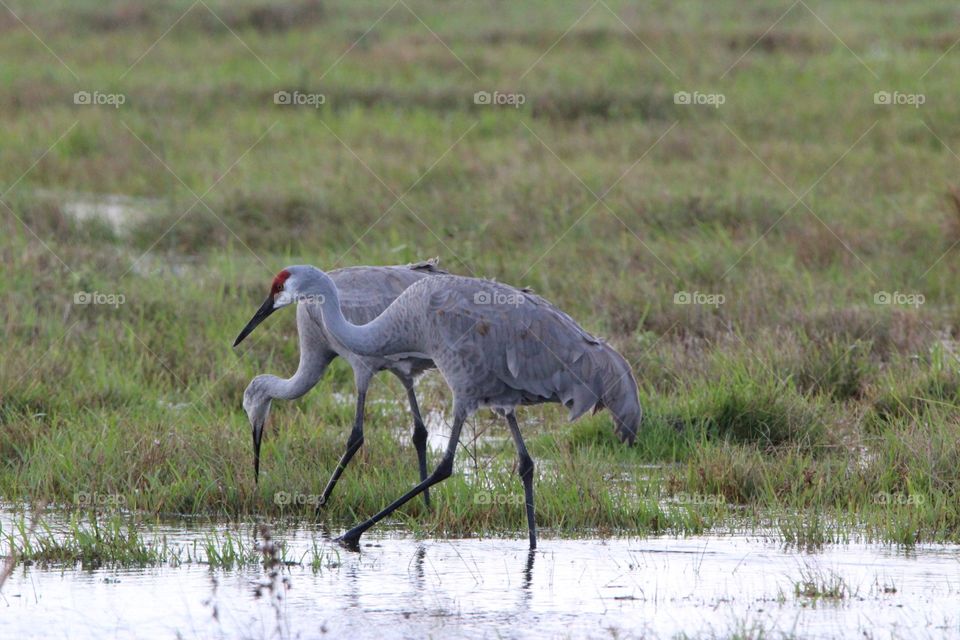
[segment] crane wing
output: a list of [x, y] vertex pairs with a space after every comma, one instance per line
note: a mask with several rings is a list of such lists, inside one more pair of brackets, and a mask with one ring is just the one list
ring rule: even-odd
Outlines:
[[593, 361], [592, 352], [602, 349], [602, 343], [583, 329], [570, 317], [539, 296], [498, 283], [459, 278], [444, 278], [433, 283], [428, 310], [444, 319], [434, 324], [445, 347], [457, 353], [461, 359], [483, 369], [503, 384], [518, 391], [529, 400], [559, 400], [568, 406], [573, 414], [579, 415], [597, 404], [599, 398], [592, 390], [596, 385], [580, 380], [584, 365]]

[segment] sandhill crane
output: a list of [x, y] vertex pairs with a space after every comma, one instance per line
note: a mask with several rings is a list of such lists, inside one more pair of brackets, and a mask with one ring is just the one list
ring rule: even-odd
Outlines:
[[[299, 304], [296, 312], [300, 354], [299, 365], [294, 375], [287, 380], [271, 375], [261, 375], [254, 378], [244, 392], [243, 405], [252, 427], [255, 477], [258, 482], [261, 439], [265, 421], [273, 399], [297, 399], [316, 385], [330, 363], [338, 356], [345, 358], [353, 370], [357, 395], [355, 419], [346, 449], [325, 488], [319, 504], [325, 504], [344, 469], [363, 443], [364, 410], [367, 391], [371, 379], [377, 372], [388, 371], [396, 375], [405, 388], [414, 422], [413, 441], [416, 450], [421, 481], [427, 477], [426, 454], [427, 431], [421, 417], [414, 389], [414, 377], [435, 365], [430, 360], [416, 357], [388, 360], [382, 357], [357, 355], [346, 348], [324, 328], [319, 306], [312, 304]], [[328, 274], [340, 291], [342, 312], [353, 322], [365, 323], [377, 317], [407, 287], [425, 277], [447, 273], [438, 267], [436, 259], [403, 266], [369, 266], [351, 267], [332, 271]], [[251, 322], [237, 337], [234, 348], [250, 333], [255, 325]], [[271, 296], [284, 286], [279, 282], [271, 292]], [[424, 493], [424, 501], [429, 507], [429, 493]]]
[[480, 407], [489, 407], [506, 418], [519, 455], [518, 471], [524, 487], [530, 546], [536, 548], [533, 484], [534, 464], [526, 449], [514, 411], [520, 405], [559, 402], [568, 408], [571, 421], [591, 409], [609, 408], [613, 416], [615, 431], [622, 441], [633, 444], [642, 416], [636, 382], [628, 362], [609, 345], [586, 332], [569, 316], [536, 295], [491, 281], [448, 275], [425, 278], [407, 288], [381, 315], [364, 325], [354, 325], [343, 316], [339, 291], [332, 277], [313, 266], [290, 266], [276, 275], [270, 295], [249, 323], [250, 330], [275, 310], [304, 298], [317, 301], [327, 332], [351, 351], [362, 355], [432, 359], [453, 392], [453, 424], [448, 446], [439, 465], [429, 476], [377, 514], [346, 532], [339, 540], [346, 546], [357, 549], [361, 534], [414, 497], [452, 475], [454, 459], [464, 421]]

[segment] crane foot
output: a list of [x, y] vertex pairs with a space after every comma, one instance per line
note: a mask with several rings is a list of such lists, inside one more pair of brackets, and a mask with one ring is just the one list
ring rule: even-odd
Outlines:
[[334, 540], [345, 548], [351, 551], [360, 552], [360, 547], [359, 543], [363, 531], [356, 531], [356, 529], [352, 529]]

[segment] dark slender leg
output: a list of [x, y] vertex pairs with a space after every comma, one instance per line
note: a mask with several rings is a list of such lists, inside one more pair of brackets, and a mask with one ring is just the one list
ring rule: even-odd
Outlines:
[[364, 443], [363, 429], [365, 399], [369, 378], [364, 381], [358, 380], [357, 385], [357, 401], [354, 425], [348, 440], [346, 450], [339, 461], [324, 490], [317, 508], [318, 511], [325, 504], [344, 470], [352, 458]]
[[517, 448], [519, 463], [518, 471], [524, 486], [530, 545], [530, 549], [535, 549], [537, 545], [534, 506], [533, 477], [534, 473], [534, 464], [525, 446], [515, 414], [511, 412], [505, 415]]
[[[408, 378], [400, 378], [406, 389], [409, 402], [414, 421], [414, 427], [412, 440], [415, 447], [418, 459], [419, 472], [420, 482], [426, 481], [427, 476], [427, 467], [426, 448], [428, 433], [421, 416], [412, 380]], [[423, 497], [426, 507], [430, 507], [429, 489], [423, 491]]]
[[355, 550], [359, 550], [359, 541], [362, 534], [378, 522], [391, 514], [411, 499], [430, 487], [449, 477], [452, 473], [454, 459], [463, 424], [466, 418], [466, 411], [456, 410], [449, 443], [441, 461], [432, 474], [374, 516], [351, 529], [337, 540], [346, 547]]

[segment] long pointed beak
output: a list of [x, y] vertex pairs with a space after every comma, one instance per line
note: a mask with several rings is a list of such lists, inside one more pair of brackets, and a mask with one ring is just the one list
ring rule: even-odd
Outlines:
[[253, 437], [254, 463], [255, 477], [255, 484], [256, 482], [258, 485], [259, 475], [260, 453], [261, 443], [263, 432], [263, 422], [260, 422], [253, 427], [252, 435]]
[[275, 311], [273, 296], [270, 294], [255, 314], [239, 334], [233, 345], [235, 347], [261, 323], [265, 319]]

